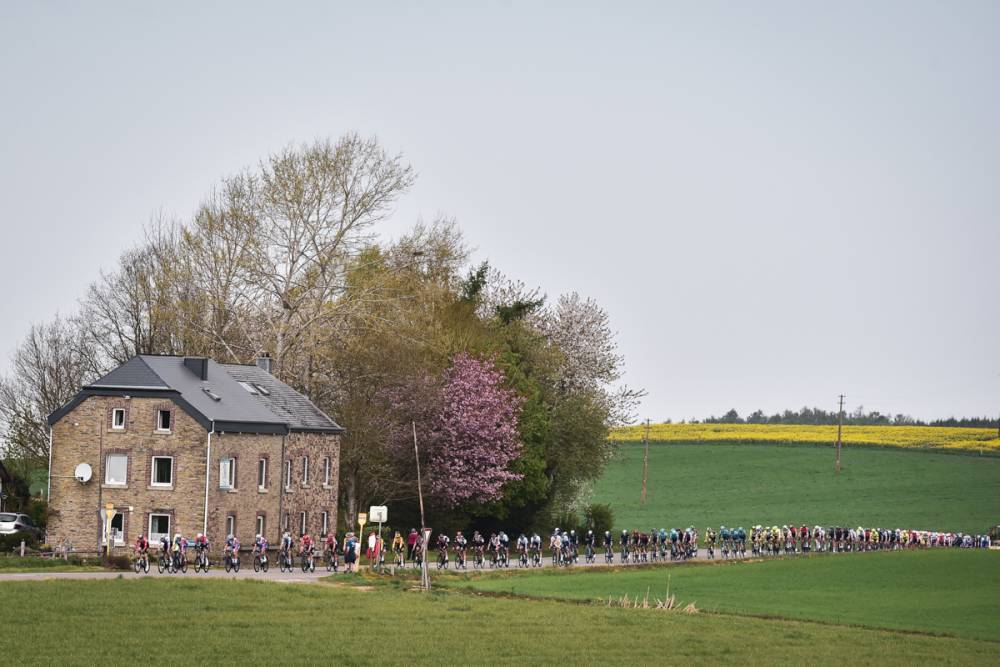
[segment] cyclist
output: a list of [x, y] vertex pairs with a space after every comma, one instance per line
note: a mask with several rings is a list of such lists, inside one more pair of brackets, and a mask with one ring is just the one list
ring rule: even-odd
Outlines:
[[206, 568], [207, 566], [207, 551], [209, 543], [207, 538], [204, 534], [199, 532], [196, 537], [194, 544], [196, 555], [196, 560], [200, 561], [204, 559]]
[[505, 532], [502, 529], [499, 533], [498, 537], [500, 549], [500, 554], [502, 563], [505, 567], [507, 565], [509, 550], [509, 538]]
[[262, 566], [267, 563], [267, 550], [269, 545], [265, 537], [258, 533], [255, 537], [252, 553], [254, 557], [259, 556]]
[[447, 568], [448, 562], [448, 550], [450, 539], [445, 533], [439, 534], [437, 539], [438, 559], [438, 568], [444, 567]]
[[294, 545], [294, 540], [288, 531], [285, 531], [282, 536], [280, 546], [280, 556], [285, 565], [290, 568], [292, 560], [291, 556]]
[[314, 542], [307, 530], [300, 538], [299, 545], [299, 552], [309, 569], [314, 569], [314, 562], [313, 558], [314, 550]]
[[400, 532], [396, 531], [391, 546], [394, 556], [394, 561], [397, 566], [403, 566], [405, 561], [404, 560], [403, 555], [405, 548], [405, 542]]
[[457, 562], [457, 567], [465, 569], [466, 567], [466, 552], [468, 541], [461, 531], [457, 531], [454, 541], [454, 550], [456, 554]]
[[552, 560], [554, 566], [559, 563], [562, 544], [562, 538], [560, 532], [560, 530], [557, 526], [550, 537], [550, 549], [552, 553]]
[[144, 534], [140, 532], [134, 547], [136, 558], [138, 560], [144, 559], [148, 564], [148, 556], [149, 544], [148, 540]]
[[532, 562], [536, 564], [540, 564], [541, 554], [541, 538], [537, 532], [533, 532], [530, 538], [529, 547], [531, 552]]
[[179, 570], [186, 561], [186, 555], [187, 541], [179, 532], [174, 535], [172, 546], [172, 550], [175, 568]]
[[706, 527], [706, 539], [707, 557], [710, 559], [714, 559], [714, 554], [716, 538], [716, 532], [710, 527]]
[[586, 551], [586, 558], [587, 562], [593, 562], [594, 557], [596, 540], [592, 530], [588, 530], [588, 531], [584, 538], [584, 542]]
[[478, 530], [473, 532], [472, 543], [474, 551], [475, 564], [481, 566], [483, 563], [485, 547], [485, 540]]
[[[357, 540], [353, 532], [349, 532], [345, 537], [344, 542], [344, 554], [345, 558], [346, 572], [351, 572], [354, 570], [354, 566], [357, 556]], [[416, 545], [415, 547], [415, 554], [416, 552]]]

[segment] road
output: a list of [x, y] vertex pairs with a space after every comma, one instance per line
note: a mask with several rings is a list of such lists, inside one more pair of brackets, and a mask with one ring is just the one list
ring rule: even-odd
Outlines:
[[[148, 574], [129, 571], [66, 572], [46, 571], [19, 573], [0, 573], [0, 582], [11, 581], [69, 579], [101, 579], [153, 577], [158, 578], [206, 578], [251, 579], [284, 583], [316, 583], [323, 578], [337, 573], [328, 573], [325, 567], [317, 567], [316, 572], [303, 572], [297, 567], [291, 572], [281, 572], [274, 566], [266, 573], [253, 571], [252, 567], [244, 565], [238, 573], [227, 573], [223, 567], [213, 565], [209, 571], [196, 573], [190, 566], [187, 573], [158, 574], [155, 565]], [[583, 558], [572, 568], [583, 567], [598, 567], [605, 566], [603, 554], [600, 554], [593, 564], [586, 564]], [[644, 567], [654, 565], [663, 565], [671, 562], [662, 560], [655, 563], [631, 564], [627, 567]], [[542, 569], [552, 569], [551, 558], [542, 559]], [[521, 571], [515, 560], [510, 563], [508, 571]], [[432, 576], [438, 571], [436, 561], [432, 560], [430, 565]], [[699, 561], [707, 558], [707, 553], [701, 549], [698, 557]], [[408, 564], [404, 571], [413, 572], [413, 564]], [[494, 571], [487, 563], [482, 572]], [[466, 572], [472, 573], [476, 571], [470, 563]], [[451, 560], [449, 569], [454, 573], [454, 560]], [[615, 553], [615, 565], [619, 564], [619, 554]], [[342, 567], [338, 573], [343, 573]]]

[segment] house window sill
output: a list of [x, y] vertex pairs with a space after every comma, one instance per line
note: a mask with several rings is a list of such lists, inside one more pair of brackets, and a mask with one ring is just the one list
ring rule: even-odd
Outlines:
[[156, 491], [173, 491], [175, 486], [171, 485], [151, 485], [147, 487], [147, 490]]
[[284, 489], [286, 493], [291, 493], [293, 492], [293, 488], [289, 486], [286, 486]]
[[300, 487], [304, 489], [308, 489], [311, 488], [310, 484], [306, 483], [307, 484], [301, 484]]
[[128, 490], [128, 483], [103, 483], [101, 489], [119, 489]]
[[238, 489], [237, 489], [233, 487], [219, 487], [219, 490], [223, 492], [230, 493], [237, 493]]
[[170, 430], [157, 429], [153, 432], [156, 434], [163, 435], [169, 435], [173, 432]]
[[260, 494], [264, 494], [269, 493], [269, 489], [262, 487], [258, 487], [256, 491]]
[[322, 487], [325, 490], [331, 490], [334, 488], [333, 485], [329, 484], [323, 484]]

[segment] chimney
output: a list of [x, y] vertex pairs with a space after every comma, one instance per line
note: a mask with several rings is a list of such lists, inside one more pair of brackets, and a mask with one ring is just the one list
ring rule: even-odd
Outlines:
[[205, 357], [185, 357], [183, 361], [185, 367], [197, 376], [200, 380], [205, 381], [207, 380], [208, 359]]
[[257, 358], [256, 365], [263, 370], [271, 374], [272, 366], [272, 360], [268, 352], [264, 352]]

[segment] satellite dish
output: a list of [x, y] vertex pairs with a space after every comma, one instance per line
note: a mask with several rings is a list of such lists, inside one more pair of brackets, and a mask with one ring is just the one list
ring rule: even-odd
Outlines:
[[92, 478], [92, 469], [90, 465], [86, 463], [81, 463], [76, 466], [74, 476], [80, 483], [86, 483]]

